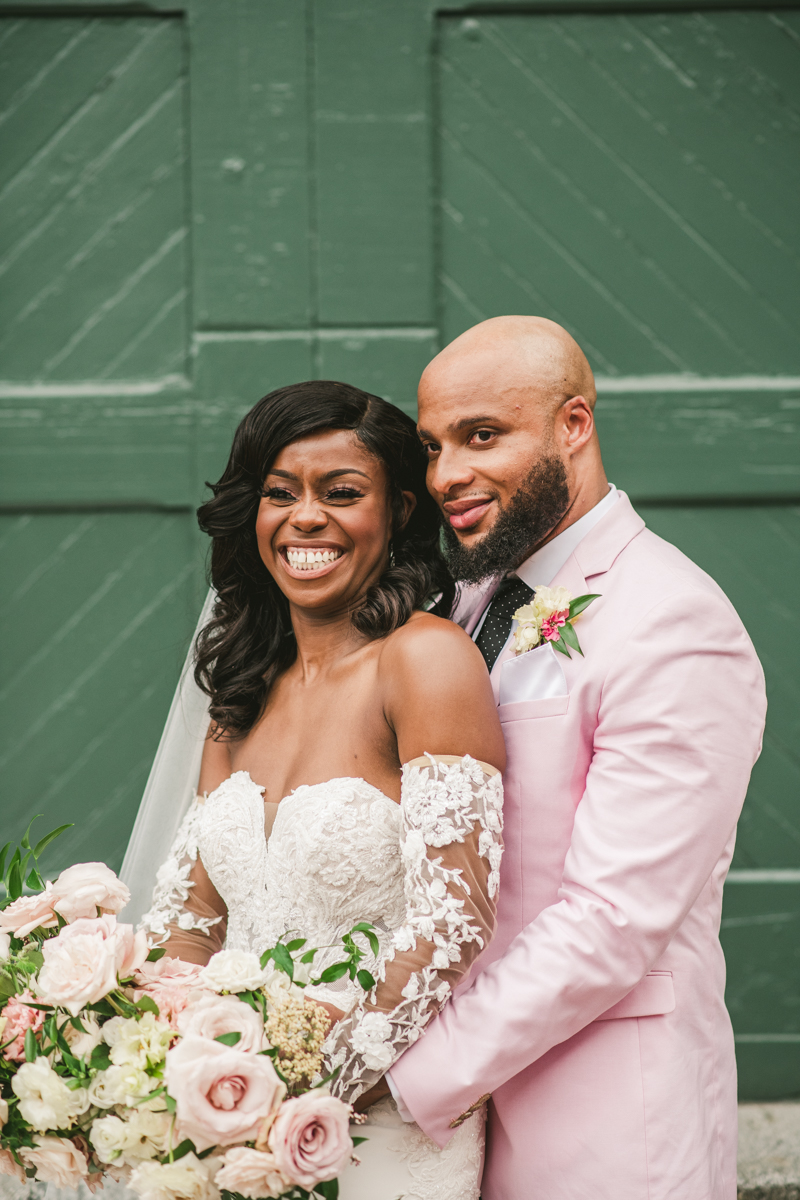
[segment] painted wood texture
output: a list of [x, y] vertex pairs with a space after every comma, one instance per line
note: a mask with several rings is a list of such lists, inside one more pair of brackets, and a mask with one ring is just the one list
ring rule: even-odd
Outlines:
[[204, 588], [205, 547], [190, 512], [223, 467], [237, 420], [262, 394], [294, 379], [339, 377], [386, 396], [413, 414], [418, 375], [442, 343], [485, 315], [536, 312], [564, 322], [584, 344], [600, 379], [599, 424], [610, 476], [630, 493], [655, 531], [675, 542], [718, 579], [742, 613], [765, 663], [771, 700], [767, 736], [744, 812], [723, 930], [744, 1095], [777, 1096], [800, 1092], [796, 927], [800, 905], [798, 626], [791, 600], [800, 582], [800, 354], [797, 336], [800, 23], [792, 7], [681, 0], [660, 13], [641, 0], [596, 2], [498, 3], [356, 0], [157, 0], [135, 15], [124, 0], [83, 11], [71, 0], [40, 6], [24, 1], [0, 9], [0, 600], [4, 620], [1, 696], [5, 794], [0, 833], [17, 836], [35, 811], [48, 823], [78, 821], [45, 865], [98, 856], [118, 865]]

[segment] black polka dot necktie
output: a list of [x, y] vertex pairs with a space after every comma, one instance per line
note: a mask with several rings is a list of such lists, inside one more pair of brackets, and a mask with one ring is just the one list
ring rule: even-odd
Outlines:
[[514, 613], [518, 608], [527, 603], [535, 591], [516, 575], [510, 575], [503, 580], [494, 595], [476, 643], [491, 671], [510, 634]]

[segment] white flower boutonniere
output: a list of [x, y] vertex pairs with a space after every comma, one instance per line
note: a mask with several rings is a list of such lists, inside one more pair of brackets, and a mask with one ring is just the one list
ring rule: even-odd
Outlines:
[[567, 589], [562, 587], [552, 588], [539, 584], [530, 603], [519, 608], [512, 616], [519, 623], [513, 638], [513, 649], [517, 656], [534, 648], [544, 641], [550, 642], [556, 650], [570, 658], [570, 647], [583, 655], [573, 624], [575, 618], [587, 608], [601, 594], [588, 594], [572, 599]]

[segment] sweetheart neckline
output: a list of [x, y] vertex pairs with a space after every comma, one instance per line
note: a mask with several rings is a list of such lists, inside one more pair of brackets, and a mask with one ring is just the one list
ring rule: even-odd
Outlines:
[[362, 777], [343, 776], [335, 777], [313, 784], [300, 784], [277, 802], [263, 800], [263, 795], [266, 789], [254, 781], [246, 769], [241, 769], [233, 772], [216, 787], [212, 792], [208, 793], [202, 798], [205, 804], [209, 801], [228, 783], [238, 775], [244, 775], [249, 783], [261, 792], [263, 804], [271, 803], [277, 808], [285, 802], [292, 799], [299, 792], [313, 789], [336, 783], [355, 783], [362, 784], [394, 807], [399, 808], [399, 804], [380, 789]]

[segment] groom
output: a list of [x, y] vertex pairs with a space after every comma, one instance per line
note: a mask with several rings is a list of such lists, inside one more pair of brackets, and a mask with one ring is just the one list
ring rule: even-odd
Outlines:
[[[587, 359], [561, 326], [534, 317], [503, 317], [484, 322], [455, 340], [426, 369], [419, 387], [419, 431], [430, 460], [428, 486], [444, 510], [454, 572], [468, 584], [455, 617], [476, 640], [490, 669], [509, 754], [505, 783], [505, 850], [495, 939], [427, 1034], [395, 1063], [389, 1081], [400, 1108], [442, 1147], [471, 1112], [490, 1100], [484, 1200], [734, 1200], [736, 1193], [736, 1082], [733, 1037], [724, 1002], [725, 967], [718, 936], [723, 882], [733, 853], [735, 827], [761, 740], [766, 705], [762, 670], [738, 615], [716, 584], [678, 550], [648, 531], [627, 498], [606, 481], [594, 419], [595, 387]], [[556, 654], [549, 643], [517, 655], [512, 645], [512, 615], [538, 585], [565, 587], [572, 595], [600, 593], [576, 624], [583, 656]]]

